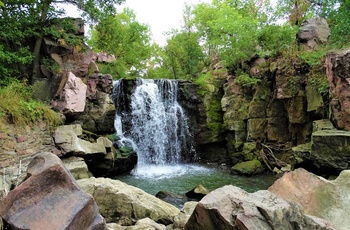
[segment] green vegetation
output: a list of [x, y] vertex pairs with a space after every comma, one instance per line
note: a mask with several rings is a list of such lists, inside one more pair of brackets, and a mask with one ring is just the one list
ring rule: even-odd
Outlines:
[[261, 79], [256, 78], [252, 77], [248, 74], [244, 73], [242, 73], [234, 80], [236, 84], [240, 85], [241, 86], [246, 88], [250, 88], [252, 87], [259, 82], [261, 82]]
[[24, 83], [22, 83], [17, 80], [13, 80], [13, 81], [4, 86], [0, 88], [0, 124], [4, 118], [9, 120], [9, 121], [19, 125], [33, 124], [37, 122], [42, 121], [46, 122], [53, 127], [59, 125], [62, 121], [60, 117], [57, 113], [50, 109], [50, 107], [38, 101], [31, 99], [31, 88]]
[[135, 13], [129, 9], [124, 9], [123, 12], [101, 18], [98, 24], [92, 29], [91, 38], [87, 42], [95, 51], [104, 52], [115, 55], [116, 59], [113, 63], [104, 65], [102, 69], [106, 70], [116, 78], [122, 78], [129, 76], [137, 77], [145, 70], [147, 61], [151, 58], [150, 31], [147, 25], [137, 22]]

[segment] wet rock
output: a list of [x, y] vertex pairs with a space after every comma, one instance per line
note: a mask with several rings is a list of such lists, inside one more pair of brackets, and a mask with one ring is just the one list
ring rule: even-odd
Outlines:
[[126, 184], [120, 181], [107, 178], [89, 178], [78, 180], [77, 182], [83, 190], [93, 195], [100, 209], [101, 214], [106, 218], [107, 222], [126, 223], [122, 225], [133, 225], [136, 221], [147, 217], [159, 223], [167, 225], [173, 223], [174, 217], [179, 214], [179, 209], [135, 187]]
[[98, 211], [98, 207], [94, 201], [93, 197], [81, 191], [72, 176], [63, 165], [60, 159], [55, 155], [46, 152], [37, 154], [33, 161], [29, 164], [27, 172], [27, 178], [24, 182], [9, 193], [0, 206], [0, 216], [9, 224], [12, 229], [101, 229], [105, 229], [105, 221]]
[[301, 24], [301, 26], [299, 31], [297, 34], [297, 40], [304, 45], [304, 46], [306, 50], [310, 50], [314, 49], [317, 45], [322, 44], [326, 44], [330, 35], [330, 29], [327, 22], [324, 18], [314, 18], [306, 20]]
[[198, 185], [189, 191], [185, 194], [187, 198], [195, 200], [199, 200], [203, 198], [203, 197], [209, 193], [209, 190], [204, 187], [204, 186], [200, 184]]
[[249, 176], [261, 173], [264, 171], [264, 168], [260, 161], [255, 159], [255, 160], [248, 161], [244, 162], [241, 162], [235, 165], [231, 168], [231, 173], [236, 174], [246, 175]]
[[334, 180], [327, 180], [322, 177], [317, 176], [301, 168], [300, 168], [288, 173], [284, 174], [284, 176], [275, 182], [268, 190], [279, 197], [289, 201], [293, 201], [298, 203], [303, 207], [306, 214], [316, 216], [324, 219], [330, 222], [336, 229], [347, 229], [350, 225], [350, 219], [346, 218], [350, 210], [348, 203], [350, 194], [349, 192], [350, 180], [349, 182], [350, 171], [348, 170], [342, 171], [340, 175]]
[[197, 205], [193, 213], [185, 226], [185, 229], [192, 230], [197, 230], [235, 229], [239, 230], [252, 229], [282, 229], [286, 230], [303, 229], [333, 229], [328, 222], [314, 217], [305, 215], [301, 206], [293, 202], [288, 202], [278, 197], [267, 190], [263, 190], [253, 193], [249, 193], [235, 186], [229, 185], [215, 190], [203, 198]]

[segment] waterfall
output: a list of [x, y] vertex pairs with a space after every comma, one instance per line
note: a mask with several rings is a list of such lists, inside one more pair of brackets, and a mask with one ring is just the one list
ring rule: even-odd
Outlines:
[[[181, 154], [186, 152], [190, 153], [194, 149], [189, 145], [190, 135], [186, 115], [177, 100], [178, 86], [177, 81], [169, 80], [155, 80], [138, 78], [133, 92], [130, 97], [130, 112], [126, 113], [117, 106], [126, 103], [122, 95], [122, 86], [120, 81], [114, 85], [114, 98], [118, 98], [119, 101], [115, 101], [117, 109], [115, 124], [116, 133], [122, 139], [127, 139], [129, 144], [132, 143], [138, 155], [139, 165], [148, 164], [153, 164], [160, 165], [181, 163]], [[129, 126], [123, 132], [124, 126]], [[124, 100], [122, 103], [120, 100]]]

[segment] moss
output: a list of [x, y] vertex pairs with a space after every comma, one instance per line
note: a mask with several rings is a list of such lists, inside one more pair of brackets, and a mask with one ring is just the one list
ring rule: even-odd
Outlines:
[[244, 162], [242, 162], [237, 164], [231, 168], [231, 172], [236, 173], [247, 175], [252, 175], [260, 173], [263, 171], [263, 167], [261, 163], [261, 162], [256, 159], [253, 160]]

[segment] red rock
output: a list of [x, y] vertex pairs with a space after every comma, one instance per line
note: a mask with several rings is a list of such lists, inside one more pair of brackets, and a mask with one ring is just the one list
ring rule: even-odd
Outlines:
[[11, 229], [36, 229], [34, 230], [48, 229], [52, 230], [59, 229], [92, 229], [101, 230], [105, 228], [105, 221], [98, 212], [98, 208], [92, 196], [80, 190], [74, 179], [64, 166], [59, 158], [53, 154], [47, 153], [39, 153], [28, 166], [27, 175], [27, 180], [10, 192], [4, 199], [0, 208], [0, 216], [10, 225]]

